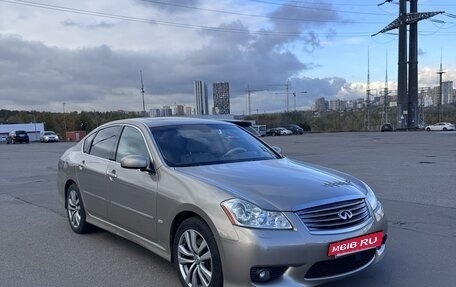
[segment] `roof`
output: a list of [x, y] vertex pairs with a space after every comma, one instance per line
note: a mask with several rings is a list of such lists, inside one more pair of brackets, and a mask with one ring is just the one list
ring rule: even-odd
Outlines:
[[108, 123], [142, 123], [149, 127], [164, 126], [173, 125], [196, 124], [225, 124], [229, 125], [230, 123], [223, 121], [219, 120], [201, 119], [197, 118], [175, 117], [151, 117], [149, 118], [136, 118], [120, 120]]

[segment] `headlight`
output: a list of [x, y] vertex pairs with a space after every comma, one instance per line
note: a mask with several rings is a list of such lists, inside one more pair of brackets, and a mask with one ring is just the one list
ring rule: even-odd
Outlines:
[[273, 229], [292, 229], [292, 225], [282, 212], [267, 211], [262, 209], [255, 205], [246, 201], [239, 199], [231, 199], [220, 203], [223, 209], [229, 218], [232, 224], [235, 225], [252, 228]]
[[372, 208], [372, 210], [375, 210], [377, 207], [379, 203], [379, 202], [376, 197], [374, 193], [370, 187], [366, 184], [365, 184], [367, 191], [368, 191], [366, 195], [367, 200]]

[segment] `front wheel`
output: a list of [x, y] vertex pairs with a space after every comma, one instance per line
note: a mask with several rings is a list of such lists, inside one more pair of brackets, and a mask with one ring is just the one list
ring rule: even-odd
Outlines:
[[426, 131], [430, 131], [431, 129], [430, 128], [426, 128]]
[[201, 219], [196, 217], [192, 217], [182, 222], [176, 233], [173, 244], [173, 256], [179, 279], [183, 287], [197, 287], [201, 286], [216, 287], [221, 287], [223, 284], [223, 276], [220, 258], [216, 242], [210, 229], [206, 223]]
[[67, 215], [70, 225], [70, 226], [75, 233], [82, 234], [86, 233], [90, 231], [92, 226], [86, 222], [86, 214], [82, 200], [80, 192], [76, 184], [72, 184], [68, 189], [66, 196], [66, 203]]

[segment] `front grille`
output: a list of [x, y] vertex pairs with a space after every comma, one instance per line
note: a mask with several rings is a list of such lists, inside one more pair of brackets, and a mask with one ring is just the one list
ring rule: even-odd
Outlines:
[[310, 279], [339, 275], [353, 271], [362, 267], [369, 263], [373, 258], [375, 254], [375, 249], [368, 250], [357, 253], [339, 258], [319, 262], [314, 264], [308, 271], [305, 276], [305, 278]]
[[[296, 213], [307, 227], [310, 232], [329, 231], [337, 229], [342, 229], [356, 226], [365, 222], [371, 218], [369, 210], [364, 198], [339, 202], [308, 208], [296, 212]], [[339, 215], [340, 213], [344, 214], [347, 210], [352, 216], [351, 218], [342, 219]]]

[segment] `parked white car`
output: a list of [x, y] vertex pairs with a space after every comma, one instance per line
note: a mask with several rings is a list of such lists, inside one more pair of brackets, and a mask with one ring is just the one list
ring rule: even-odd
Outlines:
[[426, 126], [425, 130], [428, 131], [453, 131], [456, 129], [454, 124], [447, 122], [438, 122], [438, 123], [431, 125]]
[[280, 129], [280, 134], [283, 135], [292, 135], [293, 133], [292, 131], [283, 127], [279, 127], [278, 129]]
[[41, 133], [40, 140], [42, 142], [58, 142], [59, 140], [59, 138], [57, 134], [54, 133], [56, 132], [50, 131], [45, 131]]

